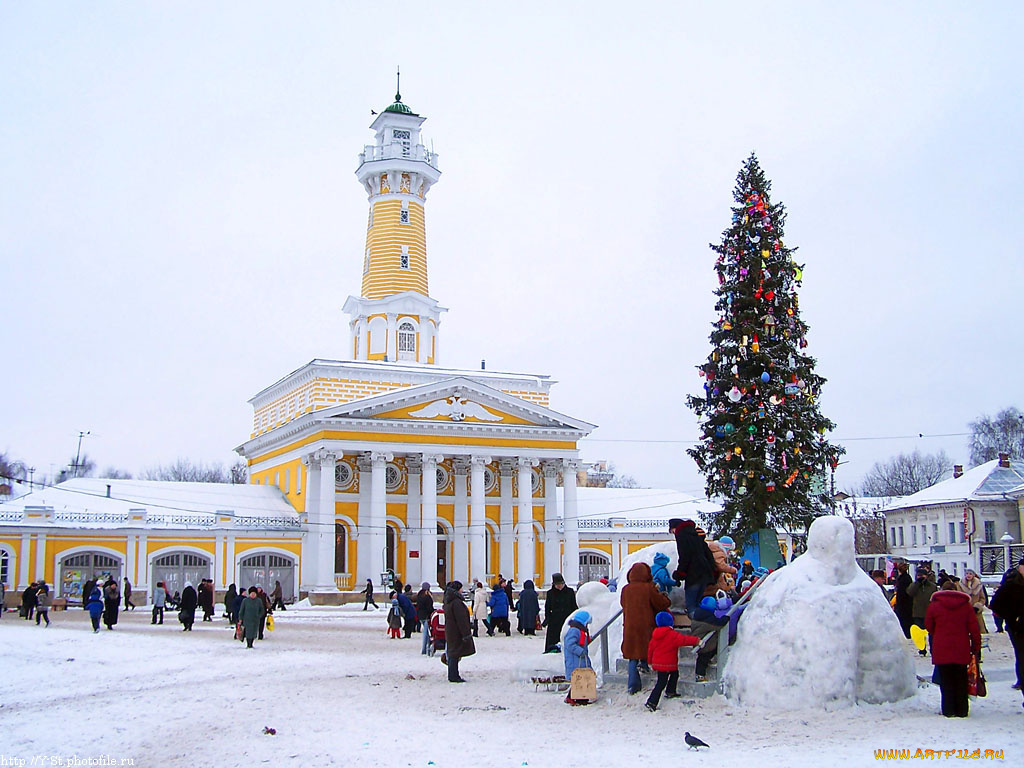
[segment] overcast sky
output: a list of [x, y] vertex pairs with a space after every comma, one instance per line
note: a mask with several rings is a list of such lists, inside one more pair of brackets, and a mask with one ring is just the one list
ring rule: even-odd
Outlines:
[[684, 450], [698, 432], [683, 397], [702, 389], [695, 367], [709, 354], [714, 255], [707, 246], [729, 225], [732, 183], [743, 159], [755, 150], [789, 214], [786, 239], [806, 265], [800, 302], [812, 352], [828, 382], [820, 403], [849, 455], [836, 476], [839, 488], [855, 484], [874, 461], [917, 448], [965, 461], [967, 422], [1022, 401], [1020, 211], [1022, 96], [1019, 51], [1024, 28], [1020, 3], [531, 3], [247, 3], [5, 3], [0, 6], [0, 255], [4, 352], [0, 382], [0, 448], [48, 473], [73, 457], [79, 430], [91, 430], [83, 448], [100, 464], [135, 471], [180, 457], [230, 464], [251, 429], [250, 396], [315, 357], [342, 359], [349, 348], [344, 298], [359, 291], [368, 202], [353, 174], [372, 116], [393, 100], [395, 65], [402, 65], [402, 99], [423, 116], [443, 174], [427, 201], [430, 294], [450, 309], [441, 326], [442, 365], [552, 374], [552, 408], [601, 426], [582, 448], [585, 460], [606, 458], [644, 484], [701, 493], [702, 481]]

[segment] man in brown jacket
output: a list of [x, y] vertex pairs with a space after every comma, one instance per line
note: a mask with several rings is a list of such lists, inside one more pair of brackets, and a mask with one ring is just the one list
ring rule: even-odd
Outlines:
[[632, 565], [627, 574], [627, 585], [621, 589], [620, 600], [623, 610], [623, 639], [621, 648], [624, 658], [628, 660], [628, 673], [627, 690], [631, 695], [640, 692], [642, 685], [639, 668], [641, 662], [646, 662], [648, 655], [648, 647], [655, 625], [655, 617], [658, 612], [666, 610], [670, 604], [670, 598], [658, 590], [654, 585], [649, 564], [639, 562]]

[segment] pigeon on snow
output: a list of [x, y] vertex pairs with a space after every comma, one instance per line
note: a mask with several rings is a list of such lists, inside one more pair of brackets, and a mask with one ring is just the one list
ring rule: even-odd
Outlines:
[[709, 745], [698, 738], [693, 736], [687, 731], [684, 736], [684, 740], [690, 749], [697, 749], [701, 747], [705, 747], [710, 748]]

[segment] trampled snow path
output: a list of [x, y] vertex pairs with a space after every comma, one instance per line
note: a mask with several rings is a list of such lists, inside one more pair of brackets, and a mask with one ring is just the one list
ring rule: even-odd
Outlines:
[[[969, 720], [948, 720], [938, 715], [938, 689], [930, 686], [900, 705], [856, 706], [835, 712], [781, 712], [731, 707], [721, 696], [695, 703], [666, 700], [654, 715], [643, 710], [644, 695], [630, 697], [620, 690], [605, 690], [595, 706], [569, 708], [559, 695], [511, 681], [511, 671], [521, 659], [541, 651], [542, 638], [479, 638], [477, 655], [462, 663], [467, 685], [448, 685], [439, 659], [419, 656], [420, 639], [386, 639], [384, 615], [341, 609], [292, 610], [277, 616], [278, 628], [252, 651], [233, 641], [223, 619], [183, 634], [172, 613], [164, 625], [153, 627], [142, 610], [122, 617], [115, 631], [94, 635], [82, 610], [52, 614], [54, 626], [43, 630], [8, 613], [0, 622], [0, 756], [6, 759], [58, 756], [133, 758], [135, 766], [428, 766], [534, 766], [709, 765], [732, 765], [755, 756], [767, 764], [822, 767], [826, 758], [853, 766], [876, 765], [875, 748], [946, 749], [964, 748], [1003, 749], [1006, 762], [1019, 764], [1024, 753], [1024, 717], [1020, 693], [1011, 689], [1011, 654], [1006, 636], [992, 634], [984, 666], [990, 681], [990, 697], [973, 703]], [[711, 756], [686, 751], [681, 737], [686, 729], [713, 745]], [[930, 674], [930, 665], [920, 659], [917, 674]], [[276, 736], [262, 735], [265, 725], [276, 729]]]

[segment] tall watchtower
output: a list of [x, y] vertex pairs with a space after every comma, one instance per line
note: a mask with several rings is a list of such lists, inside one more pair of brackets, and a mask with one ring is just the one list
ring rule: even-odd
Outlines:
[[421, 138], [421, 126], [427, 119], [413, 112], [397, 92], [393, 103], [377, 116], [370, 127], [375, 133], [375, 143], [364, 146], [356, 176], [368, 193], [369, 209], [360, 297], [349, 296], [343, 308], [351, 317], [353, 359], [358, 360], [399, 361], [435, 364], [438, 358], [437, 333], [441, 314], [445, 309], [429, 296], [425, 217], [425, 202], [428, 191], [440, 176], [436, 154], [425, 147]]

